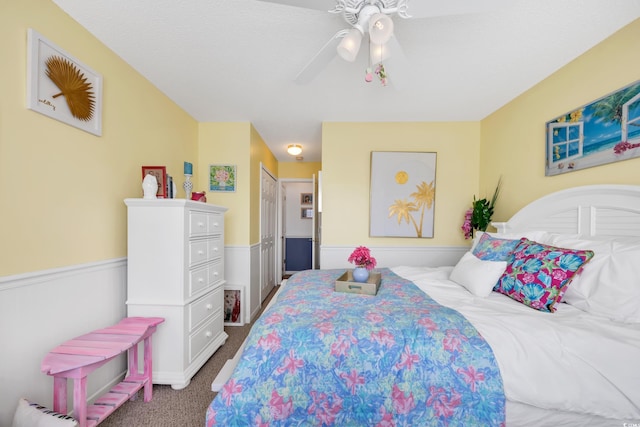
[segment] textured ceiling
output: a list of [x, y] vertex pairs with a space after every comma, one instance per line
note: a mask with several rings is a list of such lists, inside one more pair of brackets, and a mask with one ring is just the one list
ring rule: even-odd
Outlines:
[[294, 83], [294, 78], [332, 36], [347, 25], [341, 16], [320, 10], [335, 2], [324, 0], [302, 0], [289, 2], [313, 8], [284, 5], [275, 0], [52, 0], [199, 122], [249, 121], [253, 124], [277, 158], [282, 161], [294, 161], [285, 151], [288, 143], [301, 143], [305, 161], [321, 161], [321, 122], [326, 121], [394, 122], [399, 121], [479, 121], [610, 35], [640, 16], [640, 0], [412, 0], [407, 11], [421, 17], [409, 19], [394, 18], [396, 39], [402, 47], [408, 66], [389, 76], [391, 84], [383, 86], [376, 80], [370, 83], [363, 81], [369, 58], [364, 48], [354, 63], [346, 62], [336, 56], [307, 84]]

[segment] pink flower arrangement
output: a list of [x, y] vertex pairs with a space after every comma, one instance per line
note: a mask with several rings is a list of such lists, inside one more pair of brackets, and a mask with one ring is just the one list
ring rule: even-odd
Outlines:
[[461, 228], [464, 233], [465, 239], [470, 239], [473, 235], [473, 228], [471, 224], [473, 210], [474, 209], [470, 208], [465, 212], [465, 218], [463, 224]]
[[352, 263], [357, 266], [366, 268], [367, 270], [371, 270], [375, 268], [377, 263], [375, 258], [370, 255], [370, 250], [366, 247], [362, 246], [358, 246], [351, 254], [348, 259], [348, 262]]

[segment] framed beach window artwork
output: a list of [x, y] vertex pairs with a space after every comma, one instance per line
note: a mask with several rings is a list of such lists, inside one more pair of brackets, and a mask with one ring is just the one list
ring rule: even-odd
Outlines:
[[436, 166], [436, 153], [430, 152], [371, 152], [370, 202], [370, 237], [399, 237], [432, 238], [434, 233], [435, 188]]
[[209, 187], [210, 191], [223, 192], [236, 192], [236, 165], [210, 165], [209, 178]]
[[625, 87], [553, 119], [546, 123], [546, 155], [545, 176], [551, 176], [640, 156], [640, 80]]

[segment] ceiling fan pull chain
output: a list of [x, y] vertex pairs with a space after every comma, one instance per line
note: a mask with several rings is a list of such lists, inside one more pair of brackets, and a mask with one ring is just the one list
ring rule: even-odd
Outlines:
[[373, 67], [371, 55], [371, 51], [369, 48], [369, 52], [368, 56], [369, 60], [369, 65], [366, 69], [365, 74], [365, 80], [368, 84], [369, 83], [373, 80], [372, 65]]

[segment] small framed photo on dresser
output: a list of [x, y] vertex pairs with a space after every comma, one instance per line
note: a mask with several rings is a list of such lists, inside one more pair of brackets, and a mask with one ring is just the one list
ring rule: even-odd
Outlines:
[[157, 198], [167, 198], [166, 191], [167, 186], [166, 181], [167, 177], [166, 172], [166, 166], [142, 166], [142, 179], [144, 180], [145, 176], [149, 174], [154, 175], [158, 183], [158, 191], [156, 195]]

